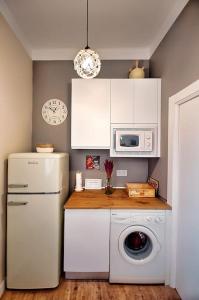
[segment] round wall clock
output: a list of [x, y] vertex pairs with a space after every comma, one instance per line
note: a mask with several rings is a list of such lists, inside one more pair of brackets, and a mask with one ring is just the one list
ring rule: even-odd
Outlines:
[[67, 108], [64, 102], [58, 99], [51, 99], [47, 101], [46, 101], [43, 106], [42, 109], [42, 116], [46, 123], [50, 124], [51, 125], [59, 125], [64, 122], [67, 117], [68, 112], [67, 109]]

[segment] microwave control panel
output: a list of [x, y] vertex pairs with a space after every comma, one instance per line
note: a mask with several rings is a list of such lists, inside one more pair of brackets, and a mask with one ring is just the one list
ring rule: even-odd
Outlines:
[[153, 145], [152, 140], [152, 131], [145, 131], [144, 140], [144, 145], [145, 151], [152, 151], [152, 143]]

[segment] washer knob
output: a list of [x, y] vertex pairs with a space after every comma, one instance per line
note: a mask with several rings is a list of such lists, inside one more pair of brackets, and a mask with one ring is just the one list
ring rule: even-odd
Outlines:
[[159, 216], [160, 217], [156, 217], [155, 222], [158, 223], [163, 223], [164, 222], [164, 218]]
[[146, 217], [147, 222], [151, 222], [152, 221], [152, 217], [148, 216], [149, 217]]

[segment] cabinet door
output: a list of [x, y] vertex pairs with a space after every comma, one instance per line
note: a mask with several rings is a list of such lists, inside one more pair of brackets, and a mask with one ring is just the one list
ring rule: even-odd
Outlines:
[[111, 82], [111, 123], [133, 123], [133, 81], [132, 81], [128, 79], [112, 79]]
[[134, 82], [134, 112], [135, 110], [134, 117], [134, 122], [137, 123], [158, 123], [158, 116], [159, 94], [159, 88], [160, 80], [158, 79], [135, 79]]
[[105, 149], [110, 147], [110, 79], [92, 79], [88, 80], [78, 79], [73, 79], [72, 82], [72, 133], [71, 142], [72, 148], [81, 149]]
[[102, 209], [98, 210], [94, 209], [65, 209], [65, 223], [64, 246], [64, 272], [109, 272], [109, 241], [110, 219], [110, 209]]

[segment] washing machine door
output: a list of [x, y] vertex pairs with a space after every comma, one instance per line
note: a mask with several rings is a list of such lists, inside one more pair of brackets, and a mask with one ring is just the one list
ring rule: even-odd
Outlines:
[[153, 260], [160, 250], [161, 247], [159, 242], [154, 233], [149, 229], [143, 226], [131, 226], [127, 228], [120, 234], [119, 239], [119, 249], [120, 253], [124, 259], [133, 264], [139, 264], [141, 265], [149, 262]]

